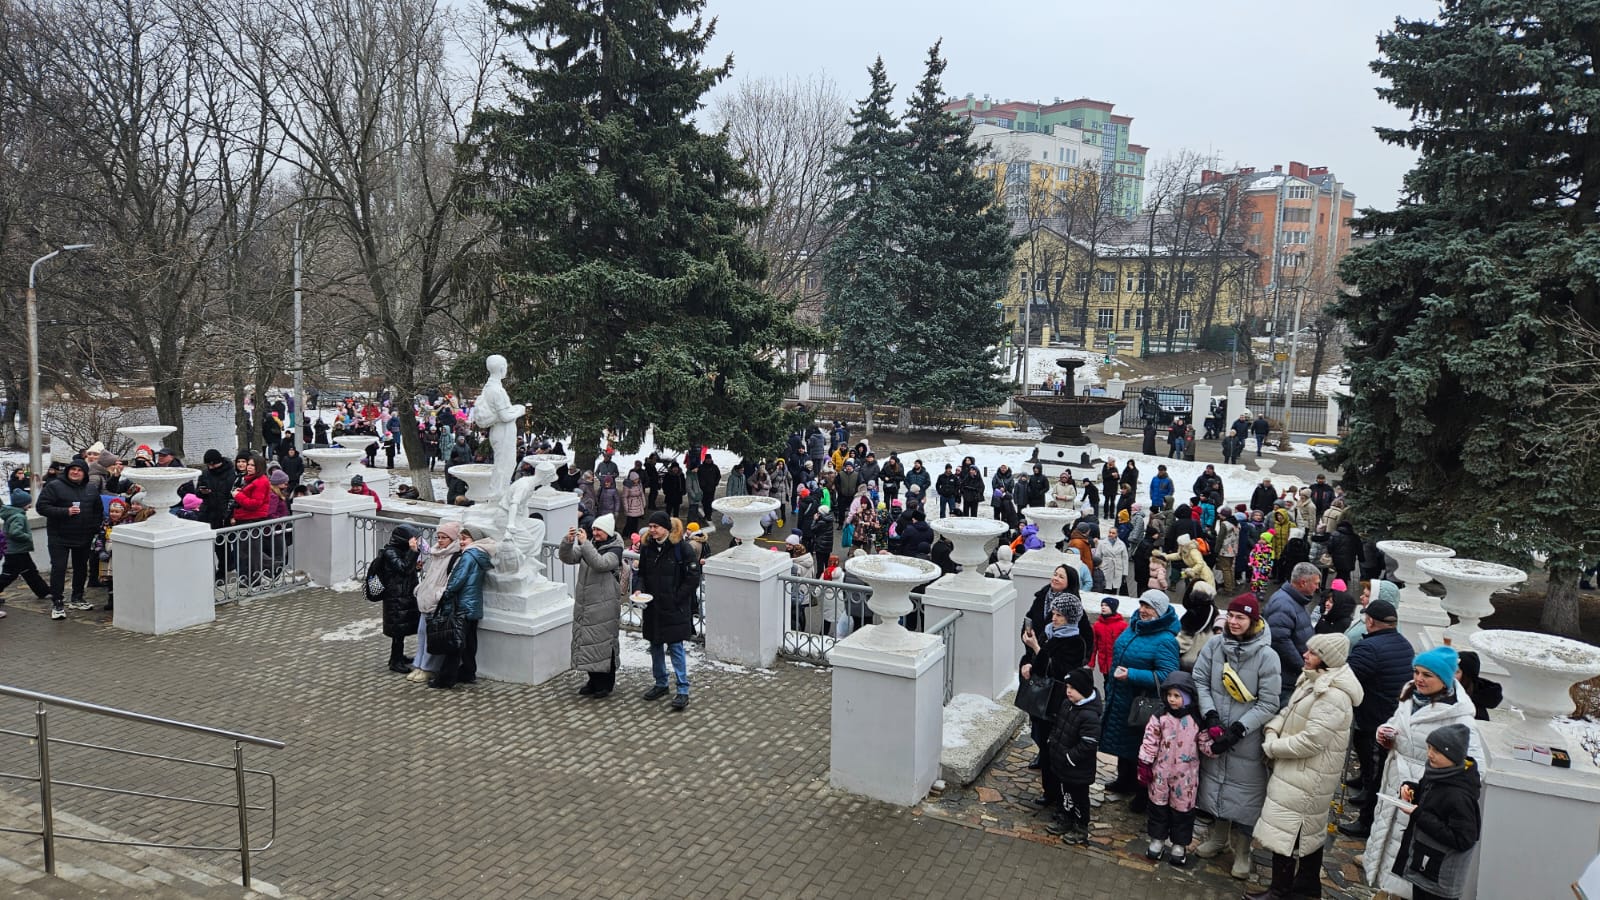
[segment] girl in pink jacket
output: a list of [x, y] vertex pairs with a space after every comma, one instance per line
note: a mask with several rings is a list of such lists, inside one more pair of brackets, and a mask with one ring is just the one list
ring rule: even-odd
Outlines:
[[1194, 807], [1199, 778], [1199, 755], [1198, 740], [1201, 732], [1197, 714], [1196, 695], [1190, 675], [1174, 671], [1163, 683], [1162, 697], [1163, 709], [1148, 720], [1138, 756], [1139, 779], [1148, 789], [1147, 829], [1151, 838], [1147, 851], [1147, 858], [1158, 861], [1166, 851], [1170, 865], [1181, 868], [1187, 864], [1187, 845], [1193, 839]]

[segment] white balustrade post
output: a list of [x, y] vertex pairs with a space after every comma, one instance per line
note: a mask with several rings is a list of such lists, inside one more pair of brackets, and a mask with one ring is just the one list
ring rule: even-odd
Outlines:
[[1339, 433], [1339, 424], [1342, 403], [1340, 395], [1330, 392], [1327, 396], [1327, 409], [1323, 432], [1326, 437], [1337, 437]]
[[961, 572], [942, 576], [924, 591], [924, 625], [939, 621], [952, 611], [960, 610], [959, 637], [955, 644], [953, 693], [970, 693], [993, 699], [1007, 690], [1014, 676], [1018, 592], [1011, 581], [984, 577], [987, 560], [986, 543], [1007, 531], [1004, 522], [979, 518], [953, 517], [938, 519], [931, 523], [935, 530], [954, 544], [952, 558], [963, 567]]
[[781, 502], [771, 497], [737, 496], [715, 500], [712, 508], [732, 520], [731, 533], [743, 542], [706, 560], [702, 569], [705, 590], [706, 652], [714, 659], [760, 668], [772, 665], [780, 648], [785, 624], [784, 596], [779, 576], [791, 570], [789, 554], [760, 548], [753, 542], [762, 532], [761, 520], [777, 511]]
[[359, 512], [373, 512], [376, 508], [369, 497], [354, 495], [331, 487], [322, 493], [298, 498], [295, 504], [295, 513], [310, 513], [310, 518], [293, 521], [296, 563], [313, 584], [328, 587], [354, 578], [356, 526], [350, 515]]
[[1226, 416], [1227, 420], [1223, 423], [1225, 429], [1231, 428], [1232, 424], [1246, 408], [1248, 389], [1240, 379], [1234, 379], [1232, 384], [1227, 389], [1227, 405]]
[[570, 529], [578, 525], [580, 499], [575, 493], [562, 493], [546, 488], [541, 488], [533, 493], [528, 500], [529, 513], [538, 512], [545, 522], [545, 536], [544, 540], [546, 544], [560, 544]]
[[113, 617], [113, 627], [145, 634], [162, 634], [215, 620], [214, 581], [215, 554], [212, 530], [204, 523], [174, 519], [170, 525], [142, 523], [117, 526], [111, 533], [111, 546], [115, 567], [116, 601]]
[[[1112, 415], [1106, 419], [1102, 427], [1103, 433], [1107, 435], [1116, 435], [1120, 434], [1124, 410], [1120, 409]], [[1124, 379], [1114, 373], [1111, 379], [1107, 382], [1106, 387], [1107, 396], [1116, 399], [1121, 399], [1126, 388], [1126, 383]]]
[[1192, 389], [1191, 411], [1189, 424], [1196, 428], [1197, 441], [1204, 433], [1204, 421], [1210, 414], [1210, 407], [1212, 395], [1212, 387], [1204, 378], [1200, 378]]
[[886, 555], [849, 559], [845, 569], [872, 586], [873, 592], [868, 602], [881, 624], [864, 626], [836, 644], [828, 655], [833, 667], [831, 690], [830, 783], [835, 787], [893, 804], [909, 806], [921, 801], [939, 775], [943, 730], [943, 675], [944, 645], [939, 636], [909, 632], [896, 620], [912, 610], [909, 589], [939, 577], [940, 568], [924, 559]]

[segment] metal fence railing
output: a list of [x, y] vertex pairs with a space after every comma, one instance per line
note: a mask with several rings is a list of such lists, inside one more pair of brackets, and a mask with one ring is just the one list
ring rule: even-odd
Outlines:
[[[269, 849], [275, 844], [277, 821], [277, 781], [273, 773], [245, 767], [245, 745], [279, 749], [285, 746], [279, 741], [1, 685], [0, 695], [32, 704], [32, 731], [0, 727], [0, 736], [25, 740], [36, 759], [36, 773], [0, 772], [0, 778], [36, 784], [39, 796], [39, 827], [0, 827], [0, 831], [41, 838], [46, 873], [57, 874], [56, 843], [62, 840], [141, 847], [239, 854], [242, 888], [252, 887], [252, 855]], [[56, 830], [56, 788], [107, 796], [137, 798], [157, 804], [180, 804], [187, 808], [231, 810], [236, 843], [185, 843], [173, 841], [120, 840]], [[50, 736], [51, 708], [147, 725], [232, 742], [231, 754], [227, 762], [217, 762]], [[129, 766], [140, 759], [177, 764], [212, 773], [224, 773], [220, 780], [221, 791], [205, 798], [153, 792], [61, 778], [52, 769], [52, 749], [59, 746], [70, 752], [55, 760], [57, 768], [78, 763], [84, 750], [114, 754]], [[255, 841], [250, 820], [251, 812], [268, 813], [269, 825], [266, 842]], [[265, 779], [268, 804], [250, 803], [248, 782]], [[143, 820], [167, 826], [176, 817], [163, 810]], [[170, 737], [162, 749], [170, 749]]]
[[[1291, 401], [1289, 412], [1289, 431], [1299, 434], [1323, 434], [1327, 431], [1328, 403], [1326, 396], [1320, 395], [1314, 399], [1308, 399], [1304, 393], [1297, 393]], [[1279, 393], [1266, 394], [1252, 393], [1247, 396], [1247, 407], [1256, 412], [1264, 411], [1275, 432], [1282, 427], [1283, 415], [1283, 395]]]
[[435, 539], [438, 525], [426, 522], [361, 512], [352, 514], [351, 519], [354, 525], [353, 564], [351, 578], [359, 580], [365, 578], [367, 569], [373, 558], [388, 542], [395, 528], [401, 525], [409, 525], [421, 531], [422, 542], [431, 545]]
[[[949, 703], [953, 696], [954, 688], [954, 665], [956, 650], [957, 623], [964, 613], [960, 610], [952, 610], [937, 622], [929, 624], [923, 619], [924, 633], [939, 635], [943, 641], [945, 653], [943, 661], [943, 699], [945, 704]], [[921, 619], [921, 608], [920, 597], [914, 595], [913, 599], [918, 601], [918, 612]]]
[[[787, 604], [786, 622], [780, 653], [785, 657], [821, 664], [828, 664], [827, 654], [839, 641], [837, 623], [847, 616], [855, 627], [870, 624], [874, 618], [866, 603], [872, 592], [871, 586], [856, 583], [808, 578], [792, 575], [779, 575]], [[912, 630], [940, 636], [945, 646], [943, 681], [945, 703], [949, 702], [953, 692], [956, 622], [963, 615], [959, 609], [930, 624], [924, 613], [923, 594], [912, 594], [913, 610], [904, 623]]]
[[308, 577], [294, 563], [294, 522], [311, 518], [307, 512], [278, 518], [225, 527], [214, 531], [214, 603], [221, 604], [297, 588], [308, 583]]

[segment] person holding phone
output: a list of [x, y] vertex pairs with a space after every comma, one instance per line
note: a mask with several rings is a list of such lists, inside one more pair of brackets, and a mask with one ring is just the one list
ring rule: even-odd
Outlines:
[[592, 539], [579, 527], [570, 528], [559, 545], [558, 554], [563, 563], [579, 566], [574, 592], [574, 613], [571, 644], [571, 668], [587, 674], [587, 681], [578, 694], [600, 700], [610, 695], [614, 689], [620, 649], [620, 578], [623, 554], [622, 541], [614, 534], [615, 517], [608, 514], [596, 518], [591, 526]]
[[[103, 511], [98, 493], [90, 483], [88, 464], [75, 458], [67, 466], [63, 477], [45, 484], [40, 493], [37, 509], [48, 521], [47, 540], [51, 562], [50, 593], [52, 607], [51, 618], [60, 621], [66, 617], [65, 609], [90, 610], [94, 607], [83, 598], [92, 544], [102, 528]], [[72, 567], [72, 587], [70, 604], [63, 600], [68, 565]]]

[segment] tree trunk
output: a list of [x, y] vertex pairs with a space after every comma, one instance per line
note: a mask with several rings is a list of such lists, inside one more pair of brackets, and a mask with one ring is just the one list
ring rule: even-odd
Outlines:
[[156, 380], [154, 397], [158, 420], [161, 424], [173, 426], [177, 429], [166, 439], [166, 443], [181, 459], [185, 454], [183, 416], [183, 404], [181, 386], [175, 378], [165, 378]]
[[413, 404], [407, 400], [396, 404], [401, 426], [401, 442], [413, 486], [418, 491], [418, 499], [427, 502], [435, 502], [431, 478]]
[[1541, 628], [1545, 631], [1581, 639], [1580, 618], [1581, 606], [1578, 593], [1579, 570], [1556, 565], [1549, 570], [1547, 594], [1540, 621]]
[[874, 432], [874, 424], [873, 407], [871, 404], [863, 403], [864, 430], [865, 436], [869, 438], [873, 436]]
[[1324, 331], [1318, 331], [1308, 384], [1308, 400], [1314, 400], [1317, 392], [1317, 381], [1321, 373], [1329, 334]]
[[247, 397], [242, 370], [235, 365], [232, 372], [232, 381], [233, 401], [235, 409], [235, 422], [236, 448], [248, 448], [250, 444], [250, 425], [249, 412], [245, 402]]
[[897, 430], [901, 433], [910, 433], [912, 426], [912, 409], [910, 405], [901, 405], [899, 409], [899, 416], [897, 426]]

